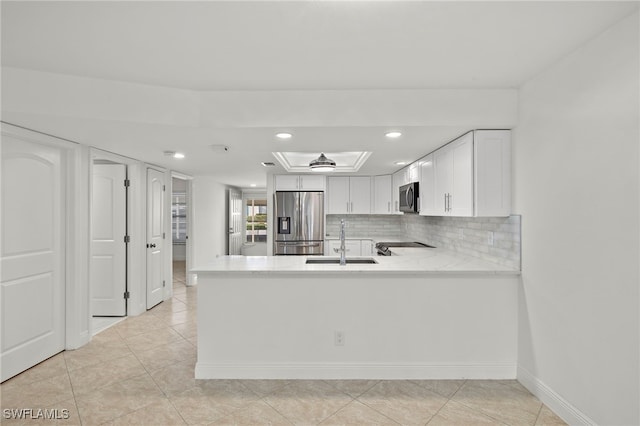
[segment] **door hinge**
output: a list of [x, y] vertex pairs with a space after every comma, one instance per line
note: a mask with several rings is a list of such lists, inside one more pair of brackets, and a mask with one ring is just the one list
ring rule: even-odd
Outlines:
[[163, 191], [166, 191], [166, 185], [163, 185]]
[[166, 281], [164, 279], [163, 281], [163, 287], [167, 286], [166, 285]]
[[126, 243], [130, 243], [130, 237], [129, 235], [125, 235], [124, 238], [124, 242]]
[[128, 291], [124, 292], [124, 297], [125, 299], [129, 299], [130, 297], [130, 293], [131, 292]]
[[163, 232], [162, 237], [164, 240], [166, 238], [166, 234], [167, 233]]
[[130, 181], [129, 179], [125, 179], [124, 182], [124, 186], [126, 187], [130, 187]]

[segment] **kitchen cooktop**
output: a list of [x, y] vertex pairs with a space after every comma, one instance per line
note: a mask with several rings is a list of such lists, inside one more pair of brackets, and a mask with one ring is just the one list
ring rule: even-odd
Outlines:
[[433, 246], [418, 242], [377, 242], [376, 247], [380, 246], [391, 247], [396, 247], [417, 248], [436, 248]]
[[378, 242], [375, 247], [378, 255], [383, 256], [390, 256], [394, 253], [388, 248], [436, 248], [433, 246], [418, 242]]

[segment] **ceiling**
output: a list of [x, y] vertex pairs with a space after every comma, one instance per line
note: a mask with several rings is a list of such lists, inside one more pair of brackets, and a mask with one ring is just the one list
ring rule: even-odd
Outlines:
[[[133, 83], [150, 88], [201, 93], [225, 92], [350, 91], [440, 89], [515, 89], [638, 8], [638, 2], [493, 2], [365, 1], [221, 2], [217, 1], [65, 2], [2, 2], [2, 66], [95, 79]], [[259, 161], [275, 161], [270, 152], [372, 151], [372, 155], [358, 173], [363, 174], [389, 173], [400, 168], [394, 162], [415, 159], [474, 126], [490, 127], [516, 124], [485, 121], [464, 123], [446, 118], [404, 121], [396, 117], [379, 120], [327, 119], [332, 109], [318, 105], [318, 119], [300, 123], [281, 115], [272, 120], [268, 114], [248, 110], [245, 124], [214, 122], [203, 108], [198, 125], [178, 126], [170, 122], [139, 123], [134, 120], [48, 114], [14, 108], [3, 92], [3, 120], [29, 127], [195, 175], [216, 175], [221, 182], [247, 188], [251, 182], [264, 187], [266, 172]], [[385, 140], [384, 131], [399, 129], [405, 134], [392, 144]], [[295, 134], [290, 142], [281, 143], [272, 136], [280, 129]], [[185, 151], [186, 159], [179, 160], [163, 157], [162, 150]], [[208, 147], [214, 143], [231, 146], [227, 154], [216, 153]], [[361, 106], [360, 117], [367, 114], [367, 106]]]

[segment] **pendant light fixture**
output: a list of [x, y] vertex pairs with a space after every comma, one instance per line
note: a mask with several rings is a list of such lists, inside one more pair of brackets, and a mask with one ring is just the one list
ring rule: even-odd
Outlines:
[[317, 172], [330, 172], [334, 170], [336, 166], [336, 162], [328, 158], [322, 152], [317, 159], [313, 160], [308, 164], [312, 171]]

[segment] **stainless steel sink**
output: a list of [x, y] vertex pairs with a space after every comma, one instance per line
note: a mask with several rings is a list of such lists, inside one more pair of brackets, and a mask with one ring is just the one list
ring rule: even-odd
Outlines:
[[[320, 257], [316, 258], [306, 258], [306, 264], [340, 264], [340, 258], [327, 258]], [[347, 264], [376, 264], [378, 263], [375, 259], [371, 258], [347, 258], [346, 261]]]

